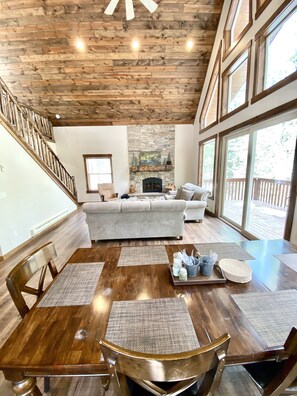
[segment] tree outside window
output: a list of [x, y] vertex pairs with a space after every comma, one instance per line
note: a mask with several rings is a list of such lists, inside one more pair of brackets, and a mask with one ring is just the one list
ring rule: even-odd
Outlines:
[[264, 89], [267, 89], [297, 70], [297, 9], [293, 14], [279, 26], [270, 33], [266, 38], [266, 57], [265, 66]]
[[211, 192], [211, 196], [213, 196], [214, 182], [214, 177], [215, 155], [215, 148], [216, 146], [215, 139], [213, 139], [203, 143], [202, 148], [202, 174], [201, 181], [202, 187]]

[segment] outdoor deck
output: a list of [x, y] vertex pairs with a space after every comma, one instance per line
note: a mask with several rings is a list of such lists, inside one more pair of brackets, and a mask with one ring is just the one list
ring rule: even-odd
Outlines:
[[[286, 219], [286, 209], [278, 207], [262, 201], [252, 200], [250, 208], [249, 224], [247, 227], [247, 231], [259, 239], [283, 239], [284, 228]], [[224, 211], [223, 214], [237, 224], [241, 224], [241, 220], [243, 207], [243, 201], [238, 200], [225, 201]]]

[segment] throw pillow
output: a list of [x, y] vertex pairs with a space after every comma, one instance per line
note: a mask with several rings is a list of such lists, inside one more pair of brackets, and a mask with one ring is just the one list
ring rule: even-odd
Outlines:
[[209, 192], [202, 188], [198, 187], [194, 192], [194, 194], [192, 198], [192, 200], [205, 201], [206, 201], [209, 195], [210, 195]]
[[191, 191], [183, 189], [181, 193], [181, 195], [179, 199], [187, 201], [190, 201], [192, 198], [194, 194], [194, 191]]
[[182, 199], [180, 197], [182, 193], [183, 190], [182, 187], [179, 187], [177, 191], [175, 199]]

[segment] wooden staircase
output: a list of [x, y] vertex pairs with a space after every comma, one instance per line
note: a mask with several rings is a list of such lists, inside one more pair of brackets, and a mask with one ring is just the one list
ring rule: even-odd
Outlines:
[[63, 190], [76, 204], [77, 202], [77, 197], [74, 177], [69, 174], [49, 145], [46, 140], [53, 141], [53, 131], [51, 122], [32, 110], [32, 109], [18, 103], [14, 96], [10, 92], [2, 80], [0, 78], [0, 122], [8, 131], [22, 146], [31, 156], [46, 172]]

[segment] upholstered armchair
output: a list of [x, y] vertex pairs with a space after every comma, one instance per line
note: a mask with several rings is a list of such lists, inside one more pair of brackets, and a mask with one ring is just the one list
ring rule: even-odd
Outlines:
[[115, 193], [114, 191], [114, 187], [113, 183], [101, 183], [99, 184], [98, 185], [98, 189], [101, 201], [106, 201], [110, 199], [114, 199], [118, 197], [118, 193]]

